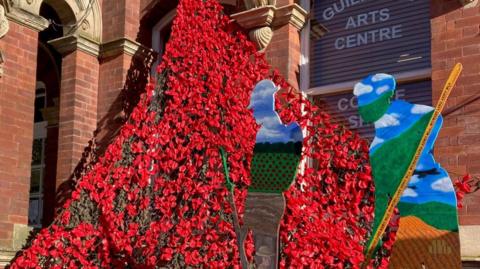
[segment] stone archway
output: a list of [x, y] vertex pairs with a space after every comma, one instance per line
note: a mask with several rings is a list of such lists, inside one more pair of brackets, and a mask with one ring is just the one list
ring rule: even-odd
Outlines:
[[[52, 197], [63, 182], [67, 181], [81, 157], [84, 148], [88, 143], [97, 124], [97, 105], [99, 69], [100, 65], [98, 58], [100, 52], [102, 37], [102, 17], [99, 0], [0, 0], [1, 4], [5, 7], [7, 18], [19, 29], [25, 28], [41, 33], [34, 38], [40, 42], [41, 34], [53, 28], [61, 29], [59, 35], [52, 35], [41, 41], [60, 54], [61, 68], [60, 88], [58, 92], [58, 121], [56, 128], [58, 129], [57, 154], [58, 158], [51, 166], [56, 173], [53, 177]], [[42, 11], [46, 5], [56, 13], [56, 17], [46, 17]], [[45, 64], [31, 64], [37, 68], [45, 68]], [[33, 54], [38, 59], [38, 52]], [[29, 52], [38, 51], [31, 48]]]
[[65, 36], [71, 35], [81, 37], [89, 40], [100, 45], [102, 30], [102, 19], [100, 5], [98, 0], [11, 0], [6, 2], [7, 16], [21, 24], [36, 28], [42, 30], [49, 26], [49, 22], [43, 18], [39, 16], [41, 4], [44, 2], [55, 8], [58, 14], [60, 14], [61, 23], [65, 25], [64, 30]]

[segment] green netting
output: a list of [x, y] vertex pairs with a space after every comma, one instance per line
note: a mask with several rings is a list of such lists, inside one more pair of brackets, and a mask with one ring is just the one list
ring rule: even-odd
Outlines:
[[277, 193], [285, 192], [290, 187], [296, 176], [298, 164], [300, 160], [300, 155], [293, 153], [269, 153], [255, 152], [252, 162], [251, 171], [252, 181], [248, 191], [256, 192]]

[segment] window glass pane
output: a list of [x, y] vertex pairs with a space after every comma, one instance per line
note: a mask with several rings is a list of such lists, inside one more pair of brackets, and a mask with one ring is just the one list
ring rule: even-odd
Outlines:
[[36, 139], [33, 141], [32, 156], [32, 165], [40, 165], [42, 164], [43, 150], [43, 139]]
[[35, 106], [34, 121], [35, 123], [38, 122], [44, 121], [43, 116], [41, 112], [41, 108], [42, 110], [45, 106], [45, 99], [47, 99], [43, 96], [39, 97], [38, 96], [35, 100]]
[[41, 169], [32, 169], [31, 172], [30, 192], [31, 193], [37, 193], [40, 191], [41, 177]]
[[162, 45], [161, 52], [164, 53], [165, 53], [166, 45], [170, 38], [172, 28], [172, 23], [171, 23], [166, 26], [166, 27], [161, 30], [161, 34]]
[[31, 226], [36, 226], [41, 224], [41, 199], [39, 198], [30, 198], [29, 207], [29, 213], [28, 224]]

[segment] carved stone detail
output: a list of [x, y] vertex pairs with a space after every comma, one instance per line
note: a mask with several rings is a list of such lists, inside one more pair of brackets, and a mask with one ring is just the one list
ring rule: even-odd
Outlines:
[[306, 20], [307, 12], [297, 4], [291, 4], [277, 8], [275, 5], [277, 0], [245, 0], [247, 10], [230, 16], [242, 27], [250, 31], [249, 35], [251, 40], [256, 43], [259, 50], [264, 50], [273, 38], [273, 32], [272, 27], [280, 27], [287, 24], [291, 24], [300, 30], [303, 26]]
[[73, 35], [69, 35], [64, 37], [58, 38], [47, 42], [51, 45], [62, 55], [66, 55], [76, 50], [82, 51], [95, 57], [99, 57], [100, 48], [99, 44], [96, 42], [88, 39], [81, 36]]
[[0, 37], [1, 39], [4, 35], [5, 36], [9, 29], [9, 24], [7, 19], [5, 15], [5, 11], [3, 6], [1, 4], [0, 6]]
[[232, 15], [232, 18], [240, 25], [244, 28], [250, 31], [249, 35], [251, 40], [256, 43], [257, 47], [261, 50], [265, 49], [268, 45], [273, 37], [273, 31], [271, 28], [274, 19], [275, 13], [275, 6], [271, 5], [266, 6], [258, 7], [249, 10]]
[[258, 48], [262, 49], [261, 50], [266, 48], [272, 39], [273, 37], [273, 31], [270, 27], [266, 26], [264, 27], [258, 28], [250, 31], [249, 34], [250, 39], [256, 43]]
[[[0, 6], [0, 39], [6, 35], [9, 29], [9, 24], [7, 19], [5, 15], [5, 11], [3, 6], [1, 4]], [[2, 51], [0, 51], [0, 79], [3, 75], [3, 71], [4, 57]]]
[[94, 0], [91, 5], [89, 0], [7, 0], [7, 15], [10, 19], [35, 30], [40, 31], [44, 29], [49, 25], [48, 21], [39, 15], [41, 5], [44, 1], [49, 3], [56, 10], [60, 17], [61, 23], [66, 24], [79, 23], [78, 27], [73, 27], [65, 26], [64, 31], [65, 35], [79, 35], [85, 38], [100, 44], [102, 31], [102, 16], [100, 8], [99, 0]]
[[478, 4], [478, 0], [459, 0], [460, 3], [466, 8], [472, 8], [477, 6]]
[[273, 24], [274, 27], [281, 26], [287, 24], [291, 24], [299, 30], [301, 30], [305, 24], [306, 20], [308, 14], [303, 8], [296, 4], [292, 4], [290, 5], [284, 6], [276, 9], [275, 14], [275, 18]]
[[[135, 56], [136, 54], [143, 53], [148, 51], [152, 51], [152, 49], [148, 48], [137, 42], [126, 38], [121, 38], [102, 44], [100, 47], [100, 58], [107, 58], [116, 56], [123, 53], [130, 56]], [[143, 55], [146, 57], [148, 55]]]

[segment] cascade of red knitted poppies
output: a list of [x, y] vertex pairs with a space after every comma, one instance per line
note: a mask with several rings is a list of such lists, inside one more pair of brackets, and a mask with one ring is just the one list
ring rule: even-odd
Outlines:
[[[308, 131], [304, 144], [304, 158], [308, 157], [313, 166], [298, 175], [296, 182], [286, 194], [287, 208], [281, 227], [281, 266], [296, 268], [358, 268], [364, 258], [363, 251], [373, 217], [373, 186], [368, 159], [368, 146], [363, 140], [343, 127], [330, 122], [329, 116], [293, 92], [277, 73], [272, 73], [265, 59], [227, 17], [222, 14], [222, 7], [214, 0], [181, 0], [168, 45], [155, 82], [150, 84], [119, 135], [89, 172], [79, 180], [75, 190], [54, 224], [40, 231], [24, 250], [19, 253], [10, 268], [184, 268], [188, 267], [239, 268], [239, 257], [219, 150], [221, 146], [227, 151], [231, 179], [236, 185], [236, 203], [241, 213], [250, 176], [249, 170], [257, 128], [252, 112], [247, 109], [252, 91], [256, 83], [265, 78], [271, 78], [285, 90], [276, 106], [285, 123], [295, 120]], [[374, 263], [385, 269], [395, 233], [389, 233]], [[254, 250], [251, 238], [245, 247], [250, 256]]]

